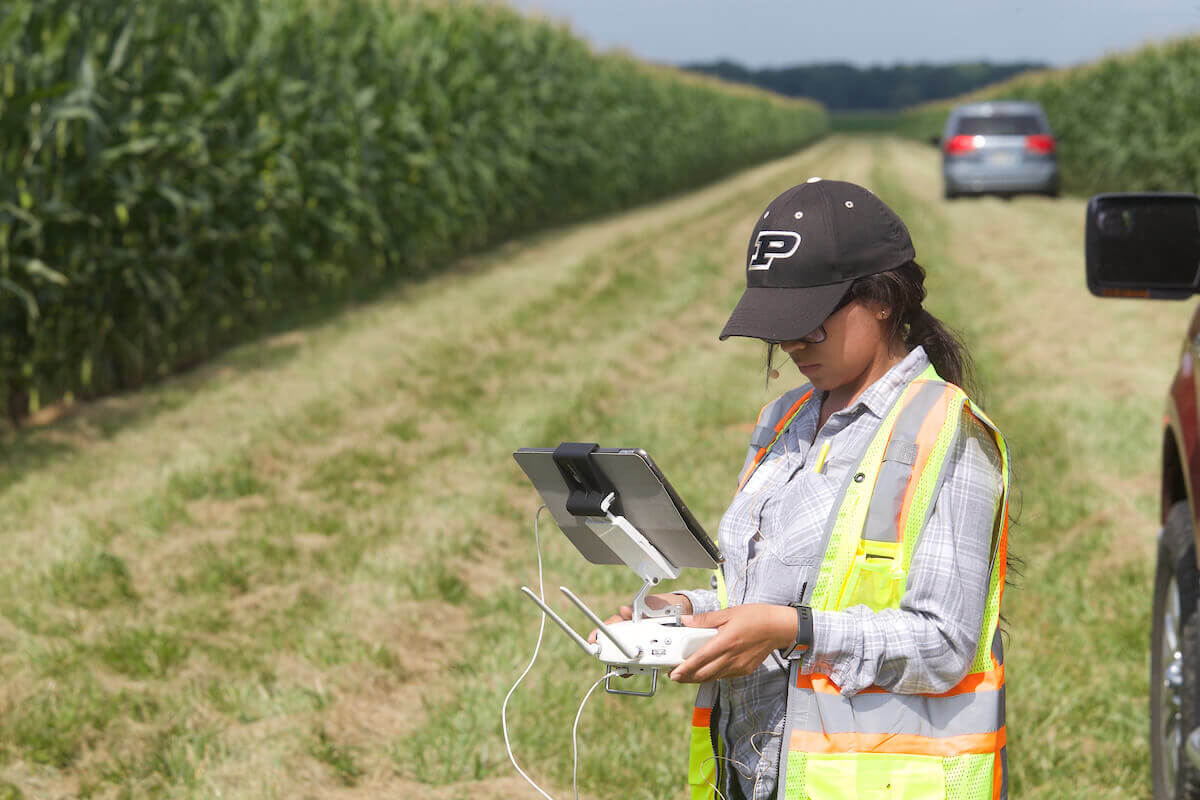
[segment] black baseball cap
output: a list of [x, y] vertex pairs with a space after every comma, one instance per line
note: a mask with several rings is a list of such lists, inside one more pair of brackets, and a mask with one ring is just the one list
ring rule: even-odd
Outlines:
[[746, 288], [720, 335], [721, 341], [733, 335], [777, 341], [796, 340], [817, 329], [845, 297], [854, 279], [898, 268], [916, 257], [907, 227], [893, 211], [869, 190], [849, 182], [812, 178], [778, 195], [758, 220], [749, 241], [746, 265]]

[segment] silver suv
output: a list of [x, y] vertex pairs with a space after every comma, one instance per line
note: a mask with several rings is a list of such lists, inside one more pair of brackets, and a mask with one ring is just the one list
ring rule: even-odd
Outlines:
[[1059, 190], [1059, 173], [1056, 155], [1056, 142], [1043, 109], [1038, 103], [1021, 101], [997, 101], [962, 105], [955, 108], [947, 118], [940, 142], [943, 158], [944, 196], [949, 199], [966, 194], [996, 194], [1037, 193], [1056, 197]]

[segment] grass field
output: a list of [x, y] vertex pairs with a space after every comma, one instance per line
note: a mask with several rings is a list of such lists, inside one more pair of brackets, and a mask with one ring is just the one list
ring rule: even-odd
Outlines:
[[[760, 346], [715, 338], [741, 287], [745, 240], [755, 217], [773, 194], [813, 174], [865, 182], [902, 213], [931, 276], [931, 310], [964, 331], [980, 363], [987, 408], [1012, 441], [1020, 499], [1011, 548], [1027, 562], [1019, 586], [1007, 594], [1010, 758], [1014, 798], [1148, 798], [1146, 683], [1151, 559], [1157, 520], [1157, 465], [1163, 396], [1190, 304], [1096, 301], [1083, 288], [1081, 198], [942, 201], [936, 151], [897, 139], [834, 137], [792, 156], [661, 204], [508, 244], [316, 326], [241, 347], [208, 366], [144, 392], [110, 399], [2, 438], [0, 511], [7, 533], [0, 565], [0, 797], [533, 798], [507, 761], [500, 733], [499, 704], [533, 648], [538, 616], [515, 588], [537, 580], [531, 522], [538, 502], [509, 455], [513, 448], [575, 439], [650, 449], [710, 532], [732, 491], [753, 416], [794, 374], [764, 390]], [[594, 695], [580, 723], [582, 789], [590, 798], [681, 798], [692, 689], [661, 685], [655, 700]], [[509, 707], [517, 756], [559, 799], [570, 795], [570, 728], [578, 700], [598, 672], [566, 639], [550, 629], [538, 664]], [[568, 583], [598, 608], [630, 598], [637, 580], [625, 569], [587, 568], [551, 523], [542, 527], [547, 587]]]

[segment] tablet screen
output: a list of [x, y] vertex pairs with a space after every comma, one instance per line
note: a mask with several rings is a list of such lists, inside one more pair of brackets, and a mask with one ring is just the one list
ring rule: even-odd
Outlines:
[[[590, 453], [591, 465], [619, 497], [621, 513], [665, 556], [678, 567], [715, 568], [721, 561], [719, 550], [645, 451], [638, 449], [597, 449]], [[566, 508], [570, 487], [554, 459], [555, 448], [522, 448], [514, 453], [514, 458], [535, 486], [559, 526], [585, 558], [596, 564], [622, 564], [622, 560], [605, 545], [587, 525], [584, 517], [572, 515]]]

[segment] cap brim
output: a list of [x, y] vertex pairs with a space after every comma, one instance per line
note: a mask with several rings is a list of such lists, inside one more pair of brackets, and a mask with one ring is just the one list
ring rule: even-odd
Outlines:
[[819, 286], [796, 288], [766, 287], [747, 287], [719, 336], [723, 341], [733, 335], [777, 341], [793, 341], [809, 335], [821, 325], [848, 292], [853, 280]]

